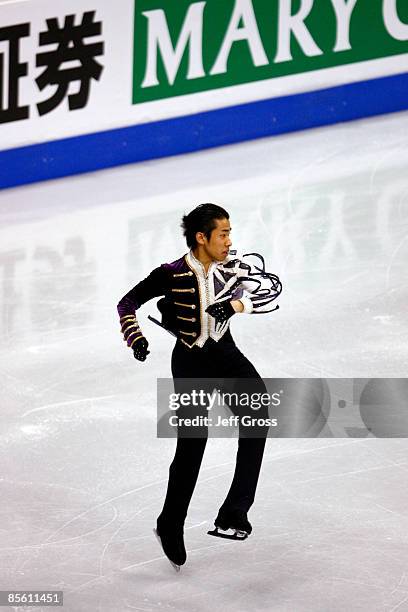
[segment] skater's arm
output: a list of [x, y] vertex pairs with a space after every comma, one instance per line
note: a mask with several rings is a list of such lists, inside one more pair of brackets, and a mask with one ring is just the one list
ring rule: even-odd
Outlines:
[[240, 263], [238, 270], [239, 285], [243, 292], [238, 301], [242, 303], [243, 307], [241, 312], [250, 313], [263, 313], [270, 312], [279, 308], [279, 306], [272, 306], [272, 302], [278, 298], [282, 290], [282, 285], [280, 280], [277, 275], [267, 272], [265, 268], [263, 257], [255, 253], [249, 255], [253, 256], [251, 263], [248, 256], [244, 256]]
[[152, 298], [164, 295], [166, 282], [166, 273], [164, 267], [160, 266], [152, 271], [148, 276], [137, 284], [126, 294], [121, 298], [117, 305], [117, 310], [120, 318], [121, 330], [124, 339], [129, 347], [135, 350], [138, 345], [144, 345], [146, 340], [143, 335], [137, 320], [135, 311], [146, 302]]
[[[270, 312], [279, 308], [279, 306], [271, 307], [271, 303], [280, 295], [282, 288], [279, 278], [274, 274], [266, 272], [263, 257], [255, 253], [251, 253], [240, 258], [235, 258], [226, 263], [225, 269], [235, 274], [218, 297], [220, 299], [205, 310], [221, 325], [237, 312], [254, 313], [261, 313]], [[248, 258], [250, 254], [256, 259], [256, 263], [251, 263]]]

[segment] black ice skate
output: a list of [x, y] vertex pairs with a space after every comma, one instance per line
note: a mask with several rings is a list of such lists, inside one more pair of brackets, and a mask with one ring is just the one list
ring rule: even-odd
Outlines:
[[207, 532], [210, 536], [211, 535], [222, 538], [233, 540], [244, 540], [248, 537], [248, 533], [244, 531], [231, 528], [227, 530], [223, 530], [219, 527], [215, 527], [215, 529]]
[[244, 540], [252, 533], [252, 527], [247, 518], [245, 513], [233, 513], [229, 516], [221, 517], [222, 518], [217, 517], [214, 524], [216, 529], [206, 532], [210, 535], [231, 540]]
[[183, 528], [174, 528], [168, 531], [157, 526], [153, 531], [163, 551], [174, 569], [178, 572], [180, 571], [180, 566], [184, 564], [186, 560], [186, 553], [183, 536]]

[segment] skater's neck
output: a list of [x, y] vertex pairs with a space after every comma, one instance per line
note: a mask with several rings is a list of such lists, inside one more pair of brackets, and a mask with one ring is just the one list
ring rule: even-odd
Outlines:
[[201, 245], [197, 245], [192, 251], [196, 259], [201, 262], [204, 267], [205, 271], [206, 272], [207, 272], [209, 267], [214, 260], [203, 248]]

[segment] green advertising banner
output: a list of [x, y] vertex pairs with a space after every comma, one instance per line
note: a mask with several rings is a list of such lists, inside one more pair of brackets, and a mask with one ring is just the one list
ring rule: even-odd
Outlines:
[[189, 0], [135, 0], [133, 76], [133, 103], [135, 104], [187, 94], [325, 69], [402, 54], [408, 52], [408, 2], [404, 0], [208, 0], [196, 2]]

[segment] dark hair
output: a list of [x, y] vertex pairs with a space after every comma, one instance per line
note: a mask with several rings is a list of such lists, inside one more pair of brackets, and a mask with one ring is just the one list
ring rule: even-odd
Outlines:
[[181, 225], [187, 244], [190, 248], [194, 248], [197, 246], [196, 235], [197, 232], [203, 232], [209, 241], [212, 231], [216, 226], [215, 219], [229, 219], [229, 214], [224, 208], [212, 203], [204, 203], [199, 205], [187, 215], [183, 215]]

